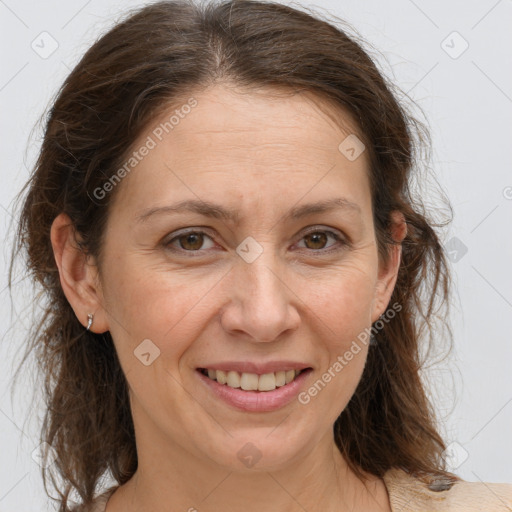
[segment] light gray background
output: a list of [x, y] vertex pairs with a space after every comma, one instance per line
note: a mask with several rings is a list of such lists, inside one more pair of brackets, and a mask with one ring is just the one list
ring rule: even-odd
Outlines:
[[[512, 317], [512, 177], [511, 126], [512, 104], [512, 0], [451, 1], [374, 0], [358, 1], [321, 0], [307, 5], [343, 18], [382, 53], [378, 64], [425, 112], [433, 135], [433, 166], [454, 207], [455, 217], [450, 229], [443, 231], [443, 242], [450, 244], [455, 286], [452, 316], [455, 344], [452, 356], [425, 374], [441, 417], [443, 435], [448, 443], [454, 443], [448, 457], [456, 473], [470, 481], [512, 482], [512, 364], [510, 324]], [[48, 501], [43, 492], [39, 466], [30, 454], [39, 445], [37, 416], [41, 417], [42, 409], [27, 423], [28, 401], [36, 384], [32, 373], [23, 374], [19, 391], [12, 401], [9, 388], [11, 373], [23, 344], [24, 325], [29, 323], [30, 295], [16, 290], [14, 311], [5, 285], [11, 238], [6, 239], [13, 198], [27, 178], [40, 143], [41, 129], [30, 132], [59, 86], [86, 49], [113, 23], [117, 14], [142, 3], [117, 0], [22, 1], [0, 0], [1, 73], [0, 77], [1, 137], [0, 238], [5, 241], [2, 257], [0, 348], [0, 511], [47, 510]], [[59, 46], [51, 55], [47, 55], [55, 44]]]

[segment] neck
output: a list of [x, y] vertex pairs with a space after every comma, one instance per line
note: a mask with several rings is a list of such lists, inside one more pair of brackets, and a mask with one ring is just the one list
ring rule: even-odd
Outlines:
[[171, 510], [194, 512], [233, 512], [241, 510], [245, 512], [302, 512], [307, 511], [338, 512], [347, 510], [389, 510], [382, 507], [385, 491], [381, 480], [366, 473], [367, 480], [362, 483], [351, 470], [336, 446], [332, 437], [325, 435], [315, 447], [285, 467], [269, 471], [253, 469], [247, 472], [237, 472], [222, 467], [207, 459], [199, 459], [177, 445], [158, 443], [151, 439], [146, 445], [138, 443], [138, 468], [131, 480], [118, 489], [109, 500], [106, 512], [167, 512]]

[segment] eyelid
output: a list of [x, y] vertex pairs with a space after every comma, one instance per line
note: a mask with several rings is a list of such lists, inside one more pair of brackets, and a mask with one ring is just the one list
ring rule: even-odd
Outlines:
[[308, 234], [314, 233], [317, 232], [325, 232], [333, 234], [340, 237], [341, 238], [348, 238], [344, 234], [344, 233], [337, 229], [326, 226], [320, 225], [315, 225], [308, 228], [305, 228], [305, 231], [302, 231], [301, 234], [302, 237]]

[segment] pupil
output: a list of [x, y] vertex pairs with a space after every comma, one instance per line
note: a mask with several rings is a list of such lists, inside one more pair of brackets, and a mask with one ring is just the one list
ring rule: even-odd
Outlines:
[[313, 240], [313, 244], [316, 244], [320, 242], [321, 246], [323, 244], [321, 243], [325, 237], [325, 234], [321, 233], [314, 233], [310, 235], [307, 235]]
[[[201, 247], [201, 237], [196, 233], [192, 233], [184, 236], [185, 240], [185, 245], [190, 244], [193, 246], [188, 248], [190, 249], [197, 249]], [[183, 243], [182, 245], [183, 249], [188, 247], [183, 247]], [[194, 244], [194, 240], [195, 238], [195, 242]]]

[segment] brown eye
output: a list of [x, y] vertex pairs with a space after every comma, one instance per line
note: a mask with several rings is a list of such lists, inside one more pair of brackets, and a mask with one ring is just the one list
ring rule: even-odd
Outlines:
[[307, 240], [312, 245], [308, 245], [308, 248], [313, 249], [322, 249], [325, 244], [327, 241], [328, 237], [322, 232], [316, 232], [309, 234], [304, 237], [304, 240]]
[[204, 244], [207, 239], [211, 239], [212, 238], [202, 231], [189, 231], [173, 238], [164, 244], [168, 249], [175, 251], [198, 252], [202, 249]]
[[178, 237], [180, 247], [186, 250], [199, 250], [203, 243], [203, 235], [199, 233], [189, 233]]
[[[163, 244], [167, 249], [175, 253], [188, 253], [189, 257], [194, 253], [200, 254], [204, 251], [213, 247], [214, 243], [212, 238], [206, 232], [199, 230], [179, 234]], [[328, 230], [317, 230], [304, 235], [301, 240], [305, 242], [305, 248], [310, 251], [319, 253], [330, 252], [333, 250], [341, 250], [350, 245], [343, 237], [332, 231]], [[335, 243], [327, 246], [329, 238], [334, 239]], [[210, 239], [210, 246], [203, 247], [205, 243], [207, 244]]]
[[318, 230], [305, 234], [301, 240], [305, 241], [306, 249], [316, 252], [328, 252], [335, 244], [331, 244], [330, 246], [326, 246], [329, 238], [334, 239], [338, 244], [341, 248], [349, 244], [341, 236], [334, 232], [329, 230]]

